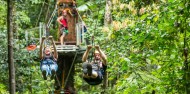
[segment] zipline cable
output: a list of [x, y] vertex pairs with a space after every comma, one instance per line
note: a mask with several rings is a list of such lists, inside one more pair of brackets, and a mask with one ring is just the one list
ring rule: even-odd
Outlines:
[[[78, 10], [77, 9], [75, 4], [74, 7], [82, 23], [82, 27], [84, 25], [86, 28], [87, 30], [86, 24], [80, 15]], [[74, 0], [71, 1], [76, 2]]]
[[[94, 43], [95, 37], [95, 30], [97, 29], [97, 25], [99, 16], [100, 7], [99, 6], [98, 8], [98, 17], [96, 21], [95, 26], [92, 37], [91, 36], [92, 44], [93, 48], [95, 45], [95, 41]], [[94, 48], [91, 56], [90, 61], [91, 62], [93, 58], [92, 58], [94, 55], [95, 50]], [[98, 5], [98, 7], [100, 4], [100, 0]]]
[[[95, 45], [94, 41], [95, 37], [95, 30], [97, 29], [97, 25], [99, 17], [100, 6], [99, 8], [98, 6], [98, 17], [96, 21], [95, 26], [92, 37], [92, 45]], [[100, 0], [98, 5], [99, 7], [100, 4]]]
[[79, 19], [80, 17], [82, 24], [83, 22], [86, 27], [86, 24], [80, 15], [77, 9], [76, 8], [77, 14], [79, 15]]

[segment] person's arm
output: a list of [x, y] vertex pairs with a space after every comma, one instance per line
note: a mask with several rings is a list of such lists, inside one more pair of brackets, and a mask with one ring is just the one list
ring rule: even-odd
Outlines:
[[43, 59], [43, 43], [45, 39], [44, 35], [41, 40], [40, 49], [40, 59]]
[[92, 46], [90, 44], [89, 46], [88, 44], [87, 49], [83, 55], [82, 60], [83, 62], [87, 62], [86, 61], [88, 57], [90, 49], [91, 51]]
[[62, 24], [60, 20], [64, 18], [61, 16], [57, 18], [57, 21], [61, 26]]
[[53, 46], [54, 52], [54, 57], [57, 61], [58, 58], [58, 54], [55, 46], [55, 43], [52, 36], [49, 36], [49, 38], [51, 41]]
[[96, 45], [95, 47], [100, 54], [101, 59], [102, 57], [103, 62], [102, 62], [106, 67], [107, 63], [107, 57], [102, 51], [99, 46]]

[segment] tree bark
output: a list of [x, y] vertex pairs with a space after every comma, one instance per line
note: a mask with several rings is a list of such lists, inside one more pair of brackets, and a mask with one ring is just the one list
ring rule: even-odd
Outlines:
[[110, 0], [106, 0], [105, 14], [104, 23], [105, 26], [107, 26], [111, 24], [112, 22], [112, 16], [111, 12], [112, 6], [112, 1]]
[[14, 3], [13, 5], [13, 0], [7, 0], [7, 10], [8, 8], [7, 15], [7, 27], [8, 31], [7, 29], [8, 39], [8, 59], [9, 75], [9, 88], [10, 94], [15, 94], [16, 89], [15, 86], [16, 85], [15, 78], [15, 69], [13, 57], [13, 9]]
[[[105, 14], [104, 23], [105, 26], [109, 26], [112, 22], [112, 16], [111, 12], [112, 6], [112, 1], [110, 0], [106, 0]], [[103, 84], [103, 88], [106, 89], [108, 85], [108, 72], [105, 72]]]
[[[57, 74], [58, 76], [59, 81], [61, 86], [59, 86], [60, 87], [55, 89], [58, 90], [62, 90], [62, 89], [66, 92], [70, 92], [70, 94], [76, 94], [76, 92], [74, 86], [74, 76], [75, 72], [74, 74], [75, 70], [74, 72], [75, 68], [75, 64], [76, 62], [77, 61], [73, 62], [74, 58], [74, 54], [70, 55], [72, 54], [68, 55], [70, 54], [63, 55], [59, 54], [60, 59], [59, 57], [58, 60], [58, 66], [59, 66]], [[58, 86], [58, 81], [57, 83], [56, 81], [56, 86]], [[74, 63], [73, 67], [72, 65], [71, 67], [72, 63]], [[69, 70], [70, 71], [70, 75], [69, 72]], [[65, 58], [60, 58], [63, 57]], [[70, 70], [71, 69], [71, 72]]]

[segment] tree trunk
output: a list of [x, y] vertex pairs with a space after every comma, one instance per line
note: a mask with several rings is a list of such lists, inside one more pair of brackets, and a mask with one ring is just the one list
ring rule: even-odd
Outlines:
[[74, 63], [76, 62], [73, 62], [74, 58], [74, 56], [70, 56], [72, 57], [69, 56], [68, 57], [64, 57], [66, 58], [66, 60], [65, 64], [66, 62], [65, 67], [65, 90], [67, 90], [72, 94], [77, 94], [75, 93], [74, 82], [74, 70], [75, 64], [73, 64], [73, 65], [72, 67], [72, 63]]
[[13, 60], [13, 21], [12, 23], [13, 19], [13, 7], [14, 3], [13, 5], [13, 0], [7, 0], [7, 9], [8, 7], [7, 16], [7, 27], [8, 31], [7, 29], [8, 39], [8, 58], [9, 74], [9, 86], [10, 94], [15, 94], [16, 89], [15, 86], [16, 85], [15, 78], [15, 68]]
[[[58, 79], [60, 83], [61, 86], [58, 86], [58, 84], [59, 84], [57, 80], [56, 85], [57, 86], [59, 87], [55, 89], [58, 90], [64, 90], [66, 92], [70, 92], [70, 94], [76, 94], [76, 92], [74, 86], [74, 76], [75, 72], [74, 74], [75, 70], [74, 72], [75, 68], [74, 69], [75, 65], [75, 63], [78, 61], [73, 62], [75, 56], [72, 54], [71, 56], [71, 52], [69, 56], [69, 54], [63, 55], [59, 54], [58, 63], [59, 68], [58, 69], [57, 73]], [[73, 65], [72, 67], [72, 63], [74, 63]], [[56, 92], [55, 94], [57, 94]]]
[[[111, 24], [112, 22], [112, 16], [111, 12], [112, 6], [112, 1], [110, 0], [106, 0], [105, 14], [104, 23], [105, 26], [107, 26]], [[105, 72], [103, 84], [103, 88], [106, 89], [108, 85], [108, 72]]]
[[111, 12], [112, 6], [112, 1], [110, 0], [106, 0], [105, 14], [104, 23], [105, 26], [107, 26], [111, 24], [112, 22], [112, 16]]
[[[188, 36], [186, 35], [186, 31], [183, 31], [184, 32], [184, 49], [183, 50], [184, 50], [183, 55], [184, 55], [184, 71], [185, 73], [184, 73], [184, 79], [185, 79], [185, 82], [187, 82], [185, 83], [185, 91], [186, 91], [186, 94], [188, 94], [190, 92], [190, 88], [189, 87], [190, 87], [190, 84], [189, 84], [190, 82], [189, 79], [190, 79], [190, 74], [189, 71], [190, 71], [190, 66], [189, 66], [189, 62], [188, 62], [188, 53], [190, 53], [188, 52], [188, 47], [187, 47], [187, 38], [186, 38]], [[182, 31], [182, 30], [181, 30]]]

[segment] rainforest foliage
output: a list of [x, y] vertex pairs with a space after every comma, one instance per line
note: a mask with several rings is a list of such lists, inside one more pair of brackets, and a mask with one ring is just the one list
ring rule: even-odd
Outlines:
[[[189, 54], [190, 34], [190, 1], [186, 0], [108, 0], [112, 2], [111, 11], [112, 22], [108, 25], [104, 25], [106, 2], [107, 0], [77, 0], [77, 7], [80, 15], [86, 24], [88, 31], [85, 36], [91, 40], [91, 36], [94, 36], [95, 44], [100, 46], [106, 54], [108, 58], [108, 87], [104, 90], [101, 85], [95, 86], [91, 86], [81, 79], [82, 71], [75, 74], [75, 87], [78, 94], [98, 94], [103, 91], [107, 94], [186, 94], [190, 91], [190, 62], [188, 52]], [[26, 31], [31, 32], [29, 38], [31, 42], [34, 36], [39, 36], [38, 29], [32, 30], [31, 29], [39, 26], [39, 22], [47, 22], [55, 7], [56, 0], [14, 0], [13, 12], [14, 28], [14, 62], [16, 70], [16, 92], [19, 94], [29, 94], [31, 91], [35, 94], [43, 94], [48, 92], [51, 82], [47, 83], [43, 80], [39, 67], [38, 50], [28, 52], [25, 48], [29, 41], [25, 39]], [[7, 4], [5, 0], [0, 0], [0, 44], [1, 42], [0, 49], [0, 94], [8, 94], [9, 82], [8, 77], [7, 50]], [[57, 25], [55, 16], [50, 28], [52, 34], [56, 40]], [[39, 40], [33, 40], [38, 44]], [[76, 67], [81, 68], [79, 63]]]

